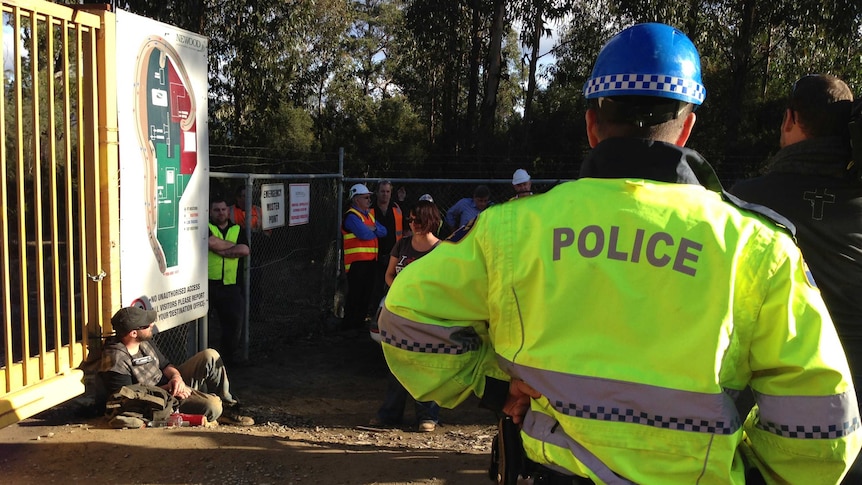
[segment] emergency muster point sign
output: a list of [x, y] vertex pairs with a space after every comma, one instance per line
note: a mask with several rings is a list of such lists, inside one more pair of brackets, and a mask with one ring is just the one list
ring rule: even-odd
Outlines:
[[282, 227], [285, 225], [284, 194], [284, 184], [263, 184], [261, 190], [262, 229], [266, 230], [278, 227]]

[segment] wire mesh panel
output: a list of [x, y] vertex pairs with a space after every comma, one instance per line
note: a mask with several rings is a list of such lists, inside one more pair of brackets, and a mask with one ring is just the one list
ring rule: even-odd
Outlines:
[[153, 339], [159, 349], [174, 365], [178, 365], [182, 363], [190, 357], [192, 353], [189, 349], [189, 342], [195, 335], [195, 322], [188, 323], [176, 326], [164, 332], [160, 332], [154, 335]]
[[[248, 349], [272, 348], [289, 338], [318, 336], [332, 329], [326, 322], [334, 316], [340, 316], [336, 302], [339, 270], [342, 264], [340, 250], [342, 217], [348, 206], [346, 191], [351, 184], [363, 182], [374, 192], [380, 181], [376, 179], [345, 179], [332, 175], [294, 175], [228, 174], [215, 172], [211, 174], [210, 195], [224, 198], [231, 210], [251, 207], [252, 218], [241, 222], [247, 229], [251, 255], [243, 261], [243, 279], [239, 284], [244, 287], [249, 321], [247, 339]], [[451, 206], [463, 198], [470, 198], [476, 186], [482, 184], [489, 186], [491, 203], [503, 203], [515, 195], [511, 180], [429, 179], [393, 179], [393, 199], [408, 211], [424, 193], [431, 195], [444, 217]], [[308, 222], [290, 226], [289, 215], [284, 226], [264, 229], [261, 195], [262, 186], [281, 183], [284, 191], [285, 212], [290, 213], [290, 184], [308, 184]], [[217, 347], [220, 336], [218, 317], [212, 309], [209, 314], [209, 343]], [[544, 192], [561, 181], [557, 180], [534, 180], [533, 189], [536, 193]], [[444, 227], [440, 236], [448, 235], [449, 229]], [[251, 201], [244, 199], [250, 193]], [[183, 348], [178, 342], [174, 347]]]
[[[331, 312], [340, 257], [338, 252], [340, 239], [338, 200], [339, 181], [336, 177], [322, 178], [299, 175], [249, 175], [239, 178], [219, 178], [215, 173], [211, 181], [211, 192], [222, 194], [229, 205], [245, 205], [238, 195], [251, 193], [252, 220], [243, 226], [253, 225], [248, 235], [251, 254], [243, 263], [244, 279], [239, 283], [245, 288], [249, 319], [248, 344], [251, 349], [280, 344], [286, 338], [314, 335], [322, 331], [324, 320]], [[285, 217], [283, 226], [264, 229], [261, 215], [261, 189], [264, 184], [279, 184], [283, 186]], [[290, 184], [307, 185], [309, 194], [307, 209], [308, 221], [291, 225], [289, 220]], [[218, 317], [210, 310], [209, 342], [217, 342], [219, 337]]]

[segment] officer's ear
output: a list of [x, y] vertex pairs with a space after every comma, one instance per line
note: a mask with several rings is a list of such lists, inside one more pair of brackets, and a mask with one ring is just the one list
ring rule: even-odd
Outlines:
[[793, 110], [789, 108], [786, 108], [784, 118], [781, 126], [781, 130], [785, 132], [790, 132], [793, 128], [796, 123], [796, 119], [795, 114]]
[[599, 131], [598, 115], [595, 109], [590, 108], [585, 112], [586, 128], [586, 132], [591, 149], [594, 148], [602, 140]]
[[684, 147], [691, 134], [694, 125], [696, 121], [696, 115], [694, 112], [690, 112], [686, 117], [686, 119], [684, 120], [682, 129], [675, 143], [677, 146]]

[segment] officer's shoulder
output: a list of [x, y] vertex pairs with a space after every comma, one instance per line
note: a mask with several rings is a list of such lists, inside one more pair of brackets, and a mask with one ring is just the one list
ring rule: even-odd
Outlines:
[[770, 208], [760, 204], [749, 202], [728, 192], [722, 191], [722, 199], [745, 212], [753, 213], [767, 219], [786, 232], [795, 239], [796, 229], [795, 225], [789, 219]]

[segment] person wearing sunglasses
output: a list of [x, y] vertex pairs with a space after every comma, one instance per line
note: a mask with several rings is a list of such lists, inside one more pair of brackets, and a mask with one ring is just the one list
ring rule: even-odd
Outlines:
[[119, 309], [111, 318], [111, 325], [116, 334], [108, 338], [103, 349], [98, 377], [109, 395], [117, 392], [124, 386], [135, 384], [163, 387], [180, 401], [178, 412], [204, 415], [208, 422], [249, 426], [254, 424], [253, 418], [240, 414], [240, 404], [231, 392], [226, 368], [220, 354], [215, 349], [206, 349], [196, 354], [181, 364], [176, 366], [163, 354], [153, 340], [153, 328], [158, 316], [156, 310], [145, 310], [134, 306]]
[[348, 195], [350, 206], [344, 216], [342, 226], [344, 265], [348, 285], [341, 331], [350, 334], [360, 335], [368, 312], [368, 305], [373, 293], [375, 273], [378, 256], [378, 238], [387, 236], [387, 228], [376, 220], [374, 213], [371, 209], [372, 203], [370, 190], [363, 184], [355, 184], [350, 189]]
[[[431, 252], [441, 241], [434, 235], [441, 223], [441, 214], [433, 202], [421, 199], [411, 210], [407, 219], [412, 235], [399, 240], [392, 249], [388, 261], [388, 265], [385, 277], [387, 288], [392, 284], [398, 274], [410, 264]], [[397, 425], [401, 423], [409, 394], [390, 371], [384, 401], [370, 424], [374, 426], [387, 425]], [[414, 400], [418, 430], [422, 432], [430, 432], [435, 430], [439, 419], [439, 406], [432, 401], [424, 401]], [[385, 333], [380, 335], [381, 340], [386, 338]]]

